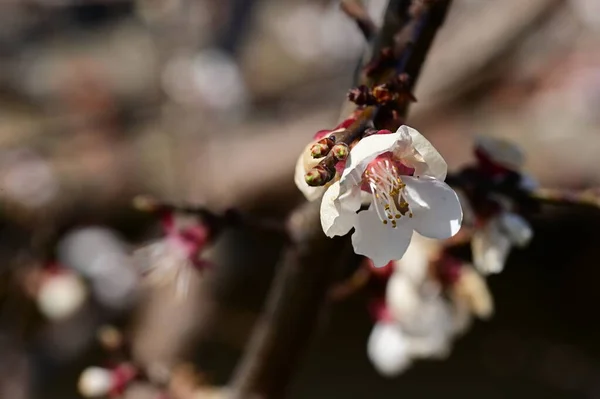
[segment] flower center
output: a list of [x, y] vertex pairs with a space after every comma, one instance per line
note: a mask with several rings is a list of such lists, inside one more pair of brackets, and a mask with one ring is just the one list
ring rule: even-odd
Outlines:
[[412, 174], [414, 170], [405, 166], [396, 160], [389, 153], [380, 156], [370, 163], [366, 169], [363, 176], [363, 190], [371, 192], [373, 199], [373, 205], [382, 223], [386, 225], [389, 223], [393, 228], [397, 228], [397, 220], [406, 215], [412, 218], [412, 213], [406, 200], [404, 193], [404, 189], [407, 185], [401, 180], [401, 175], [407, 175]]

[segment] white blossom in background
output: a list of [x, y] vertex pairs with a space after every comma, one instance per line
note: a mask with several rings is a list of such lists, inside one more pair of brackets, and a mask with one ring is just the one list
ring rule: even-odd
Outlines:
[[242, 72], [234, 59], [223, 51], [209, 48], [203, 50], [192, 56], [188, 55], [177, 56], [168, 62], [162, 75], [162, 85], [165, 91], [174, 101], [184, 104], [195, 104], [199, 103], [229, 120], [242, 117], [247, 107], [249, 97]]
[[50, 164], [34, 151], [27, 148], [22, 148], [0, 153], [0, 195], [5, 198], [29, 209], [34, 209], [46, 206], [54, 200], [59, 192], [59, 184], [55, 172]]
[[369, 337], [367, 345], [367, 354], [376, 370], [383, 376], [392, 377], [397, 375], [403, 372], [410, 367], [412, 363], [412, 359], [409, 353], [407, 339], [397, 324], [389, 321], [381, 321], [376, 323]]
[[[473, 315], [483, 319], [490, 317], [493, 311], [493, 302], [484, 279], [472, 268], [452, 258], [439, 257], [440, 246], [438, 241], [424, 238], [415, 233], [411, 245], [402, 259], [394, 262], [394, 270], [388, 282], [385, 297], [385, 311], [381, 312], [369, 338], [367, 346], [367, 354], [377, 371], [384, 376], [393, 377], [402, 373], [417, 359], [443, 359], [449, 356], [454, 339], [468, 328], [471, 322]], [[449, 267], [459, 267], [452, 271], [457, 277], [449, 284], [434, 273], [435, 262], [447, 262]]]
[[[522, 216], [517, 213], [517, 206], [512, 199], [501, 195], [491, 195], [490, 199], [499, 206], [499, 210], [494, 215], [478, 225], [474, 232], [471, 242], [473, 261], [476, 268], [484, 274], [497, 273], [502, 271], [512, 247], [516, 246], [522, 248], [528, 245], [533, 237], [533, 231], [529, 223]], [[493, 163], [495, 167], [503, 168], [507, 171], [514, 171], [520, 174], [519, 188], [527, 191], [531, 191], [537, 188], [538, 184], [533, 177], [521, 172], [525, 160], [525, 156], [521, 148], [509, 141], [491, 137], [479, 137], [476, 141], [476, 149], [481, 157]], [[462, 207], [469, 208], [468, 202], [464, 202]]]
[[134, 259], [137, 265], [148, 274], [148, 280], [152, 283], [162, 285], [174, 285], [177, 294], [181, 299], [187, 295], [191, 279], [197, 271], [210, 267], [210, 263], [201, 257], [209, 241], [209, 231], [207, 227], [200, 223], [196, 217], [169, 213], [162, 218], [162, 225], [166, 236], [139, 249], [134, 252]]
[[[461, 206], [455, 191], [442, 181], [446, 178], [447, 165], [435, 148], [417, 131], [407, 126], [401, 126], [396, 133], [371, 135], [361, 140], [352, 149], [339, 182], [334, 182], [325, 192], [321, 206], [321, 222], [325, 234], [330, 237], [347, 234], [354, 226], [352, 241], [356, 253], [372, 258], [375, 266], [382, 266], [391, 260], [401, 258], [409, 245], [413, 231], [430, 238], [441, 239], [452, 237], [460, 229], [462, 218]], [[372, 200], [368, 210], [360, 211], [362, 191], [370, 192]]]
[[123, 392], [137, 374], [136, 368], [130, 364], [123, 363], [110, 369], [99, 367], [88, 367], [81, 373], [78, 382], [78, 391], [84, 397], [89, 398], [122, 397]]
[[132, 266], [126, 245], [112, 230], [98, 226], [72, 230], [62, 238], [58, 245], [58, 255], [60, 263], [77, 271], [83, 276], [90, 280], [93, 294], [102, 304], [111, 308], [120, 309], [127, 308], [132, 304], [137, 292], [138, 277]]
[[103, 397], [109, 394], [113, 386], [113, 376], [110, 370], [98, 367], [89, 367], [83, 371], [83, 372], [80, 376], [78, 383], [78, 391], [83, 397], [90, 398], [94, 398]]
[[41, 313], [49, 319], [57, 321], [66, 319], [77, 312], [82, 306], [87, 298], [87, 289], [83, 280], [74, 273], [63, 271], [65, 272], [51, 273], [44, 277], [36, 297], [38, 307]]
[[473, 235], [471, 242], [473, 261], [475, 265], [482, 273], [489, 274], [498, 273], [502, 271], [512, 247], [516, 246], [521, 248], [527, 246], [533, 237], [533, 230], [527, 221], [517, 214], [509, 212], [502, 212], [497, 216], [488, 221], [484, 226], [477, 229]]

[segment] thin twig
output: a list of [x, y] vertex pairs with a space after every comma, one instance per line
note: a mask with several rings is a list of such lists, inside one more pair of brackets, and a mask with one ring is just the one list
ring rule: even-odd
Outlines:
[[222, 213], [216, 213], [203, 206], [187, 204], [176, 204], [165, 202], [150, 196], [136, 196], [133, 201], [134, 207], [141, 211], [159, 214], [165, 212], [172, 212], [197, 216], [214, 231], [219, 231], [227, 227], [244, 226], [264, 231], [268, 231], [283, 234], [287, 236], [287, 230], [282, 222], [278, 220], [259, 217], [244, 213], [236, 209], [231, 208], [226, 210]]
[[377, 34], [377, 28], [364, 6], [361, 0], [342, 0], [340, 7], [347, 15], [355, 21], [367, 41], [371, 41]]

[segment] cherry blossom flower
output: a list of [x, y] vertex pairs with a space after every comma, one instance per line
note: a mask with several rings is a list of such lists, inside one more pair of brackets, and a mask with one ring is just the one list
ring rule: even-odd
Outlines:
[[99, 367], [89, 367], [83, 371], [79, 378], [78, 385], [79, 392], [82, 396], [91, 398], [106, 397], [114, 398], [121, 397], [124, 391], [129, 384], [137, 375], [137, 371], [135, 367], [127, 363], [123, 363], [114, 368], [110, 369]]
[[513, 246], [524, 247], [528, 245], [533, 236], [533, 230], [527, 221], [519, 215], [511, 212], [503, 212], [491, 219], [483, 226], [474, 232], [471, 243], [474, 264], [482, 272], [487, 274], [492, 273], [498, 273], [502, 271], [511, 249]]
[[435, 284], [415, 285], [410, 277], [397, 271], [392, 275], [387, 288], [386, 302], [384, 310], [379, 312], [379, 318], [372, 331], [367, 346], [367, 353], [374, 366], [382, 375], [391, 377], [400, 374], [416, 359], [423, 358], [433, 358], [442, 359], [448, 356], [454, 332], [453, 308], [440, 296], [440, 291], [436, 289]]
[[390, 377], [396, 376], [408, 368], [414, 360], [423, 358], [434, 359], [444, 359], [449, 355], [453, 340], [459, 335], [465, 332], [471, 323], [473, 317], [488, 318], [493, 311], [493, 302], [484, 279], [472, 267], [446, 253], [437, 240], [427, 239], [414, 232], [411, 245], [402, 259], [391, 262], [393, 266], [385, 291], [385, 299], [375, 310], [376, 323], [371, 333], [367, 346], [367, 353], [374, 366], [380, 374]]
[[468, 192], [469, 201], [464, 201], [463, 206], [465, 213], [474, 214], [474, 221], [475, 229], [472, 240], [473, 264], [483, 273], [499, 273], [503, 268], [512, 246], [523, 247], [528, 245], [533, 236], [533, 231], [530, 225], [521, 215], [523, 205], [516, 199], [502, 192], [516, 192], [527, 193], [537, 188], [537, 182], [530, 176], [521, 172], [525, 159], [524, 154], [520, 148], [512, 143], [505, 140], [489, 137], [479, 137], [476, 142], [476, 154], [478, 161], [477, 165], [468, 172], [471, 178], [489, 181], [492, 186], [489, 190], [481, 192]]
[[200, 257], [209, 242], [210, 234], [208, 228], [198, 221], [196, 217], [178, 215], [171, 212], [167, 212], [163, 215], [162, 222], [165, 237], [151, 244], [136, 251], [134, 256], [148, 272], [150, 280], [157, 283], [174, 283], [177, 293], [183, 296], [187, 294], [189, 283], [195, 270], [202, 270], [210, 266], [209, 262]]
[[42, 280], [36, 299], [39, 310], [49, 319], [56, 321], [64, 320], [70, 317], [80, 310], [87, 298], [88, 293], [86, 285], [78, 275], [65, 269], [52, 269], [44, 273]]
[[[324, 232], [329, 237], [347, 234], [354, 226], [355, 230], [352, 239], [355, 252], [371, 258], [376, 266], [382, 266], [391, 260], [401, 258], [409, 245], [413, 231], [430, 238], [442, 239], [451, 237], [461, 228], [462, 212], [459, 200], [455, 192], [442, 181], [446, 178], [447, 165], [435, 148], [417, 131], [407, 126], [401, 126], [396, 133], [378, 134], [364, 138], [353, 147], [339, 182], [334, 182], [324, 194], [321, 206], [321, 221]], [[372, 200], [369, 209], [361, 211], [361, 191], [370, 193]]]

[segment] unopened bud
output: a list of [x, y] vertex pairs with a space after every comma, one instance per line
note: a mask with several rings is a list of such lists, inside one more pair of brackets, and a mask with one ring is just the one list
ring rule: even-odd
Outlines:
[[339, 143], [334, 146], [333, 146], [332, 150], [333, 154], [338, 161], [342, 161], [346, 159], [348, 156], [350, 152], [349, 146], [347, 144], [343, 143]]
[[312, 146], [310, 151], [313, 158], [320, 158], [326, 156], [334, 145], [334, 140], [330, 137], [325, 137], [317, 142]]
[[382, 104], [387, 103], [393, 100], [394, 96], [387, 86], [388, 85], [382, 84], [384, 85], [379, 85], [374, 88], [372, 92], [374, 97], [378, 103]]
[[97, 337], [101, 345], [105, 348], [112, 351], [117, 350], [123, 346], [124, 340], [122, 333], [115, 327], [111, 325], [105, 325], [100, 327], [97, 333]]
[[324, 185], [332, 179], [334, 174], [324, 167], [318, 164], [317, 166], [308, 171], [305, 176], [305, 180], [308, 185], [313, 187], [320, 186]]
[[358, 105], [372, 105], [376, 104], [376, 100], [368, 87], [364, 85], [360, 85], [360, 86], [353, 88], [348, 92], [347, 96], [349, 101], [353, 102]]
[[128, 385], [136, 376], [137, 372], [135, 367], [127, 363], [123, 363], [115, 368], [109, 369], [98, 367], [87, 367], [80, 376], [78, 383], [78, 388], [79, 392], [83, 397], [94, 398], [104, 397], [108, 396], [112, 397], [121, 395]]
[[65, 272], [64, 273], [52, 274], [45, 279], [40, 288], [37, 297], [37, 303], [40, 310], [45, 316], [51, 320], [60, 320], [67, 319], [78, 311], [83, 305], [87, 297], [87, 288], [81, 279], [76, 274]]
[[78, 386], [78, 391], [83, 397], [90, 398], [94, 398], [106, 396], [113, 388], [113, 376], [111, 370], [98, 367], [90, 367], [84, 370], [79, 379]]

